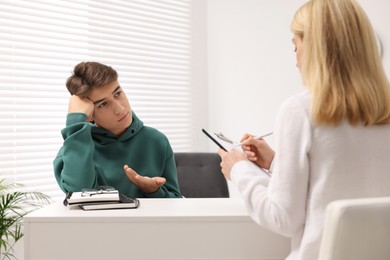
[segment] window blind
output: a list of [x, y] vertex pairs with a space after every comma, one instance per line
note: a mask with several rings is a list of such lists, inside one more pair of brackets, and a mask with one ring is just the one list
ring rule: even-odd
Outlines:
[[24, 184], [27, 190], [41, 191], [55, 199], [63, 199], [63, 193], [58, 187], [54, 177], [52, 162], [63, 142], [60, 132], [65, 125], [69, 95], [65, 86], [66, 79], [70, 76], [74, 66], [81, 61], [97, 61], [111, 66], [118, 71], [119, 81], [127, 95], [134, 111], [146, 125], [155, 127], [167, 135], [175, 152], [190, 150], [193, 145], [191, 140], [192, 122], [190, 52], [191, 31], [190, 0], [150, 0], [110, 1], [96, 0], [60, 1], [42, 0], [28, 1], [0, 1], [0, 177]]

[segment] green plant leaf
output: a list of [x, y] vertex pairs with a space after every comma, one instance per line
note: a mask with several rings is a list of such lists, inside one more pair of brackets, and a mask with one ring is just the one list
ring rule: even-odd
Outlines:
[[40, 192], [24, 192], [19, 190], [24, 186], [15, 182], [10, 184], [6, 183], [5, 179], [0, 179], [0, 260], [11, 259], [17, 259], [13, 253], [13, 247], [15, 243], [23, 237], [22, 227], [23, 223], [23, 217], [30, 212], [45, 205], [50, 204], [50, 197]]

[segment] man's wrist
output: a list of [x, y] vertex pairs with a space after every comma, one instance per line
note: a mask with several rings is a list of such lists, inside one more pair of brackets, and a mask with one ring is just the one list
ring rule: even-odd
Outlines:
[[78, 123], [82, 122], [86, 122], [87, 118], [87, 115], [83, 113], [76, 112], [72, 112], [67, 114], [66, 122], [66, 126], [69, 126]]

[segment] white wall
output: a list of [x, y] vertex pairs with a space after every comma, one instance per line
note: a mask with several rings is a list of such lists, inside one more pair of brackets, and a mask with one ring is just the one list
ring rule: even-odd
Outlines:
[[[295, 65], [295, 58], [294, 47], [291, 41], [290, 23], [296, 9], [306, 1], [300, 0], [292, 0], [288, 1], [282, 0], [267, 1], [251, 0], [208, 0], [208, 48], [209, 82], [208, 80], [210, 102], [209, 107], [209, 126], [211, 130], [220, 131], [232, 138], [239, 140], [244, 132], [249, 132], [255, 134], [261, 134], [272, 130], [277, 109], [283, 100], [302, 89], [299, 73]], [[211, 150], [215, 150], [215, 146], [210, 146]]]
[[207, 56], [207, 0], [191, 0], [192, 8], [192, 14], [191, 25], [192, 29], [191, 48], [191, 63], [192, 72], [191, 85], [193, 86], [192, 97], [192, 106], [193, 114], [192, 118], [193, 122], [193, 129], [192, 129], [194, 140], [192, 151], [205, 151], [209, 143], [209, 142], [201, 132], [201, 128], [207, 127], [208, 123], [209, 100], [208, 93], [208, 86], [207, 77], [208, 73]]
[[[209, 97], [208, 112], [209, 119], [208, 128], [213, 131], [221, 131], [226, 135], [239, 141], [244, 132], [260, 134], [272, 131], [275, 117], [281, 103], [288, 97], [304, 89], [301, 83], [299, 73], [295, 65], [295, 58], [294, 47], [291, 41], [290, 23], [296, 10], [307, 1], [303, 0], [275, 0], [271, 1], [261, 0], [207, 0], [208, 14], [207, 18], [208, 70], [208, 93]], [[387, 26], [390, 22], [390, 16], [388, 12], [390, 8], [390, 2], [383, 0], [359, 0], [361, 4], [366, 11], [372, 22], [373, 26], [382, 42], [383, 47], [383, 60], [387, 74], [390, 75], [390, 55], [389, 51], [390, 37], [390, 31]], [[207, 149], [211, 151], [216, 151], [217, 147], [209, 141]], [[232, 197], [237, 195], [237, 191], [230, 185]], [[272, 138], [268, 139], [272, 145]]]

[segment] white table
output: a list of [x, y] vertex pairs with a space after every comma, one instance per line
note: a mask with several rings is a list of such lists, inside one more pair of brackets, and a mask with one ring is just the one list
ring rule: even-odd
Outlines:
[[154, 259], [174, 260], [197, 259], [227, 259], [231, 260], [270, 259], [282, 259], [287, 256], [290, 248], [290, 240], [266, 230], [257, 225], [250, 219], [241, 199], [226, 199], [142, 199], [140, 208], [134, 209], [91, 211], [84, 211], [78, 208], [72, 209], [64, 207], [61, 203], [56, 203], [30, 213], [24, 218], [25, 236], [24, 240], [25, 252], [25, 260], [120, 260], [135, 259], [139, 260]]

